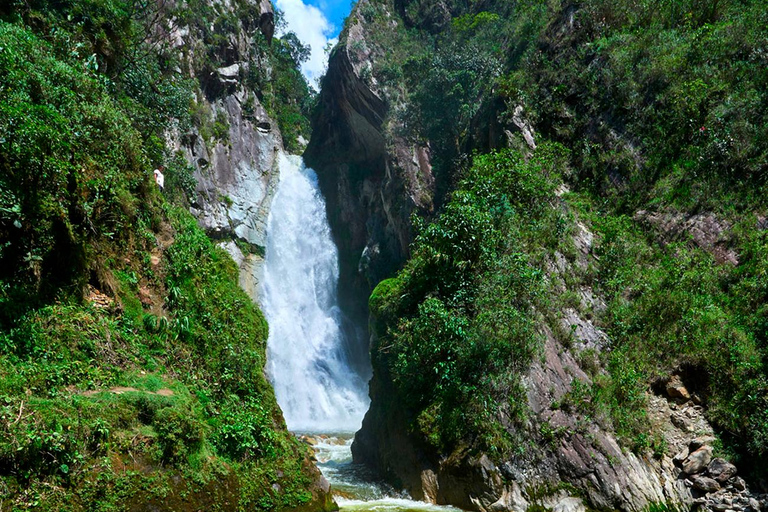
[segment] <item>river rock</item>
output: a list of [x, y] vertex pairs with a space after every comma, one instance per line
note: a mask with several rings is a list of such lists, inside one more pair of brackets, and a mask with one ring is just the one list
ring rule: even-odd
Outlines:
[[711, 478], [701, 475], [697, 475], [692, 478], [693, 487], [698, 490], [708, 493], [713, 492], [720, 490], [720, 484], [715, 480]]
[[701, 473], [708, 465], [712, 458], [712, 448], [709, 446], [702, 446], [687, 457], [683, 463], [682, 469], [687, 474], [691, 475]]
[[750, 497], [748, 501], [749, 507], [753, 510], [757, 512], [761, 510], [761, 507], [759, 501], [754, 498]]
[[733, 482], [733, 486], [736, 490], [741, 491], [745, 491], [746, 489], [746, 484], [742, 477], [736, 477]]
[[737, 468], [732, 464], [721, 458], [715, 458], [709, 463], [708, 470], [709, 475], [720, 483], [726, 482], [736, 474]]

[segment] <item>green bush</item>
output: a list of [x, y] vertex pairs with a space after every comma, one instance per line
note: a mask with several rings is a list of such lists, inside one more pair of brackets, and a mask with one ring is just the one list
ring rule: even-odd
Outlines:
[[199, 418], [199, 414], [187, 409], [179, 408], [163, 408], [154, 416], [153, 425], [156, 432], [161, 454], [161, 461], [173, 464], [179, 464], [187, 461], [188, 457], [201, 449], [206, 436], [206, 428]]
[[378, 337], [378, 357], [386, 366], [400, 401], [408, 404], [412, 423], [437, 450], [450, 451], [469, 438], [475, 449], [486, 449], [500, 457], [517, 447], [509, 432], [499, 426], [492, 403], [496, 403], [518, 422], [525, 416], [524, 391], [519, 381], [539, 348], [536, 308], [543, 308], [547, 298], [545, 277], [530, 258], [557, 219], [546, 205], [551, 202], [564, 156], [561, 148], [544, 144], [528, 161], [510, 150], [478, 156], [439, 217], [421, 230], [412, 248], [412, 256], [398, 277], [379, 283], [368, 302], [375, 318]]
[[263, 457], [274, 457], [277, 453], [277, 438], [272, 421], [271, 412], [260, 403], [253, 400], [242, 401], [232, 396], [216, 422], [216, 432], [213, 442], [222, 453], [235, 460], [239, 460], [244, 458], [251, 459]]

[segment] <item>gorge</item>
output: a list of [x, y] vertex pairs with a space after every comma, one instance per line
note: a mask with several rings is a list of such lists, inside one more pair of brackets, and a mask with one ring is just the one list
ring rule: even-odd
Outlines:
[[[755, 512], [768, 508], [765, 459], [768, 455], [768, 167], [768, 16], [760, 0], [539, 2], [535, 1], [359, 0], [346, 21], [316, 94], [298, 71], [307, 48], [286, 32], [269, 1], [11, 0], [0, 6], [0, 510], [254, 510], [296, 512], [343, 510], [542, 512], [697, 510]], [[165, 172], [164, 190], [152, 180], [153, 168]]]

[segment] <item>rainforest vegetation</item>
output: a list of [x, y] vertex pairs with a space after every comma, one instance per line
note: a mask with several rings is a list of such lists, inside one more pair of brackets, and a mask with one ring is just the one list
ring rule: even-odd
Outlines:
[[[682, 376], [717, 433], [716, 453], [736, 462], [742, 475], [765, 478], [768, 447], [768, 13], [763, 0], [500, 0], [360, 0], [352, 13], [364, 20], [366, 39], [352, 39], [349, 20], [334, 53], [347, 49], [358, 77], [386, 103], [385, 139], [389, 150], [398, 137], [430, 149], [434, 210], [413, 218], [413, 243], [398, 273], [379, 283], [370, 296], [373, 367], [389, 407], [405, 414], [408, 429], [434, 454], [487, 453], [497, 462], [526, 451], [526, 372], [543, 361], [548, 336], [575, 354], [589, 378], [551, 408], [575, 411], [616, 433], [624, 449], [649, 457], [673, 456], [649, 420], [648, 396], [674, 373]], [[121, 510], [148, 503], [184, 510], [192, 500], [211, 509], [296, 510], [333, 507], [310, 493], [317, 473], [307, 448], [288, 432], [263, 369], [268, 327], [259, 309], [238, 285], [238, 268], [227, 253], [209, 239], [189, 212], [197, 189], [192, 166], [168, 141], [194, 132], [206, 147], [229, 144], [230, 121], [209, 106], [227, 92], [218, 77], [227, 60], [231, 34], [255, 34], [235, 82], [252, 90], [281, 133], [285, 150], [299, 153], [323, 107], [298, 70], [308, 51], [293, 33], [271, 39], [258, 32], [261, 12], [252, 1], [12, 0], [0, 4], [0, 509]], [[607, 334], [605, 347], [582, 349], [561, 320], [570, 308]], [[180, 26], [200, 45], [179, 52], [171, 35]], [[151, 170], [164, 166], [165, 191], [158, 191]], [[254, 100], [241, 104], [246, 116], [256, 115]], [[577, 245], [590, 238], [589, 260]]]
[[[374, 365], [397, 396], [387, 404], [406, 404], [412, 428], [440, 454], [471, 448], [497, 454], [498, 460], [527, 448], [507, 423], [526, 424], [525, 392], [520, 380], [541, 354], [543, 331], [551, 331], [568, 347], [573, 333], [563, 331], [560, 319], [565, 308], [577, 308], [606, 332], [611, 343], [598, 353], [580, 353], [585, 368], [592, 368], [592, 384], [574, 388], [563, 404], [616, 430], [626, 448], [661, 456], [666, 450], [662, 437], [649, 426], [646, 392], [674, 372], [682, 373], [704, 402], [707, 416], [718, 432], [721, 453], [762, 474], [768, 449], [768, 368], [768, 232], [765, 219], [768, 172], [768, 13], [759, 1], [653, 2], [437, 2], [431, 1], [362, 2], [358, 8], [368, 39], [348, 43], [353, 57], [371, 55], [363, 78], [382, 90], [390, 103], [390, 132], [430, 144], [438, 182], [439, 215], [415, 222], [418, 233], [408, 261], [396, 277], [379, 283], [369, 300], [377, 338]], [[500, 150], [488, 127], [518, 131], [511, 120], [521, 112], [537, 133], [535, 151], [510, 132], [512, 148]], [[572, 243], [581, 223], [596, 236], [590, 264], [581, 269]], [[718, 219], [712, 240], [705, 242], [680, 225], [695, 218]], [[605, 299], [605, 308], [584, 307], [575, 291], [592, 289]], [[550, 268], [555, 251], [570, 261], [565, 272]], [[394, 15], [402, 20], [395, 30], [383, 30]]]
[[[259, 310], [238, 286], [238, 269], [228, 255], [209, 240], [186, 209], [196, 185], [188, 162], [167, 148], [166, 132], [197, 130], [209, 145], [227, 137], [226, 119], [214, 119], [196, 95], [209, 93], [204, 80], [218, 64], [225, 31], [252, 29], [258, 16], [247, 2], [237, 2], [235, 15], [199, 1], [176, 3], [173, 14], [154, 3], [135, 0], [4, 2], [0, 9], [0, 508], [7, 510], [34, 507], [45, 510], [117, 510], [156, 503], [181, 511], [192, 501], [213, 510], [223, 506], [270, 510], [308, 504], [314, 475], [306, 448], [288, 433], [264, 372], [267, 325]], [[285, 129], [290, 147], [307, 124], [308, 90], [286, 43], [276, 38], [271, 45], [257, 32], [260, 56], [272, 64], [271, 80], [254, 69], [249, 80], [258, 81], [266, 106]], [[175, 16], [200, 31], [204, 47], [191, 57], [174, 52], [158, 33], [161, 21]], [[152, 169], [165, 165], [165, 194], [161, 194], [152, 177]], [[193, 75], [180, 72], [191, 61]]]

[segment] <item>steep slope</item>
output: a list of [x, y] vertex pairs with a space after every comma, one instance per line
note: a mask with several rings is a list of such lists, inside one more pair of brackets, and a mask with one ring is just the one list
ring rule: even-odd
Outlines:
[[[239, 270], [227, 253], [213, 244], [186, 209], [190, 200], [205, 212], [226, 204], [217, 217], [247, 253], [258, 242], [257, 213], [238, 201], [248, 196], [237, 183], [226, 189], [228, 169], [245, 168], [245, 181], [257, 187], [270, 182], [270, 160], [282, 139], [254, 95], [279, 103], [276, 81], [263, 76], [268, 65], [274, 74], [292, 62], [286, 46], [269, 47], [256, 38], [271, 37], [269, 12], [250, 2], [150, 4], [139, 2], [41, 2], [5, 2], [0, 10], [0, 240], [0, 508], [55, 510], [326, 510], [335, 508], [325, 481], [314, 466], [306, 447], [289, 434], [264, 372], [267, 325], [251, 298], [238, 285]], [[265, 81], [262, 88], [239, 86], [241, 76], [225, 91], [213, 90], [225, 75], [216, 59], [235, 47], [253, 52], [235, 59], [263, 62], [247, 76]], [[166, 190], [162, 194], [152, 179], [152, 169], [164, 164]], [[196, 23], [217, 25], [217, 31], [200, 35]], [[261, 205], [267, 194], [247, 199]], [[211, 168], [199, 160], [211, 157]]]
[[[391, 267], [404, 266], [395, 279], [382, 281], [371, 295], [373, 379], [371, 408], [353, 447], [356, 456], [417, 497], [479, 510], [587, 506], [604, 509], [641, 510], [662, 506], [755, 507], [742, 483], [712, 455], [729, 458], [754, 486], [764, 470], [765, 330], [765, 199], [754, 191], [765, 188], [765, 14], [758, 2], [709, 2], [693, 12], [676, 3], [659, 8], [653, 3], [593, 1], [576, 4], [364, 1], [355, 7], [330, 61], [306, 156], [320, 175], [349, 279], [363, 296]], [[500, 146], [512, 148], [492, 157], [480, 155]], [[420, 159], [412, 148], [429, 148], [429, 159]], [[410, 213], [427, 214], [413, 227]], [[549, 140], [561, 143], [554, 160]]]
[[353, 11], [341, 36], [341, 43], [333, 50], [312, 124], [312, 137], [304, 154], [307, 165], [317, 170], [340, 255], [341, 279], [340, 287], [349, 310], [364, 318], [367, 312], [359, 307], [376, 283], [392, 273], [406, 257], [411, 239], [410, 217], [413, 212], [430, 213], [434, 208], [435, 180], [432, 171], [429, 146], [394, 134], [390, 117], [390, 99], [383, 89], [363, 79], [367, 71], [369, 79], [372, 55], [365, 42], [366, 34], [360, 21], [362, 3]]

